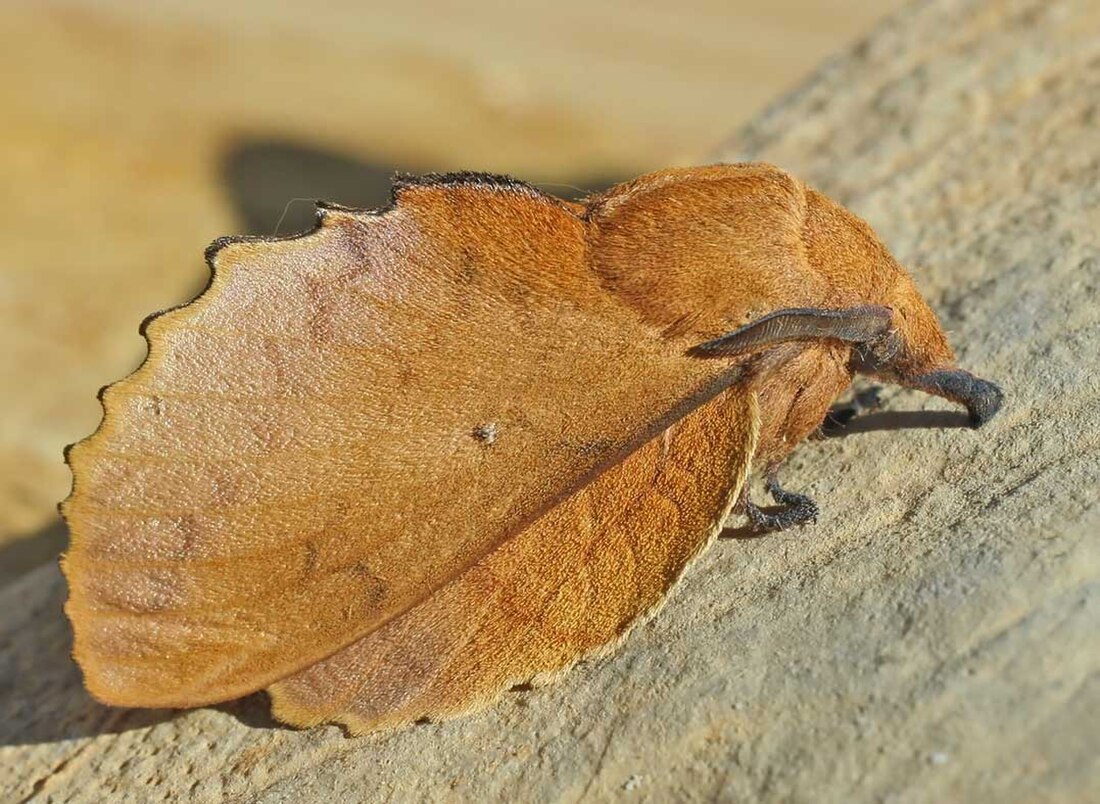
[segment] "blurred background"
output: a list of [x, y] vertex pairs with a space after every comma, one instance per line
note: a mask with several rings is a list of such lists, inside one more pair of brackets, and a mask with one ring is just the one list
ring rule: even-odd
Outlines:
[[397, 3], [131, 0], [7, 1], [0, 5], [0, 198], [4, 247], [0, 257], [0, 385], [4, 391], [0, 434], [0, 586], [59, 553], [66, 539], [55, 509], [70, 487], [61, 447], [92, 432], [101, 416], [95, 391], [135, 369], [145, 352], [136, 327], [148, 313], [185, 301], [206, 283], [203, 248], [219, 235], [308, 229], [313, 213], [310, 197], [372, 207], [386, 202], [392, 171], [483, 170], [513, 174], [558, 194], [575, 196], [662, 166], [704, 161], [717, 143], [804, 78], [830, 54], [850, 46], [902, 0], [769, 0], [679, 0], [675, 3], [627, 0], [553, 2], [407, 0]]

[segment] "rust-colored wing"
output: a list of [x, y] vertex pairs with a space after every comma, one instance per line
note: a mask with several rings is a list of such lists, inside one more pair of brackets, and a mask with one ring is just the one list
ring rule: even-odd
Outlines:
[[510, 685], [566, 669], [587, 653], [616, 643], [636, 620], [656, 609], [687, 563], [717, 533], [748, 472], [758, 421], [755, 396], [734, 388], [698, 409], [539, 519], [430, 598], [328, 658], [270, 687], [277, 718], [302, 727], [337, 719], [355, 733], [395, 726], [424, 717], [443, 718], [463, 713], [487, 703]]
[[[461, 175], [398, 185], [393, 208], [380, 214], [328, 209], [313, 234], [277, 242], [229, 241], [212, 253], [213, 284], [197, 301], [148, 321], [149, 356], [140, 370], [103, 393], [104, 419], [96, 433], [69, 452], [75, 488], [63, 508], [73, 537], [64, 561], [77, 657], [90, 692], [109, 704], [141, 706], [191, 706], [238, 697], [302, 670], [416, 608], [592, 479], [728, 385], [733, 367], [722, 361], [696, 360], [614, 297], [586, 265], [585, 221], [577, 209], [513, 182]], [[660, 510], [658, 499], [640, 513]], [[541, 538], [552, 552], [553, 534]]]

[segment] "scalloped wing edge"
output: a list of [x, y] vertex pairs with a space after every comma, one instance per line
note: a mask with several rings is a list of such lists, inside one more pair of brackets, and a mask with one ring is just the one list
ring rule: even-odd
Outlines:
[[[219, 256], [232, 246], [271, 245], [307, 239], [317, 235], [339, 216], [379, 218], [396, 209], [405, 191], [418, 188], [474, 187], [502, 192], [518, 193], [556, 205], [575, 213], [576, 206], [550, 195], [519, 179], [496, 174], [461, 171], [418, 175], [396, 173], [392, 179], [390, 199], [387, 205], [374, 209], [351, 207], [332, 202], [319, 201], [315, 203], [315, 217], [313, 229], [285, 235], [234, 235], [217, 238], [203, 251], [208, 273], [206, 285], [192, 298], [180, 304], [159, 310], [144, 317], [137, 330], [146, 343], [146, 354], [136, 369], [124, 377], [101, 387], [96, 395], [101, 407], [100, 421], [91, 435], [63, 447], [63, 458], [72, 475], [69, 493], [58, 505], [58, 510], [68, 529], [69, 544], [58, 560], [61, 571], [71, 589], [69, 557], [80, 542], [71, 514], [71, 505], [81, 481], [81, 453], [107, 434], [113, 423], [110, 398], [113, 393], [150, 375], [158, 366], [161, 346], [158, 336], [158, 329], [195, 311], [215, 298], [232, 270], [219, 265]], [[67, 617], [72, 621], [72, 596], [70, 591], [64, 606]], [[110, 704], [93, 690], [87, 689], [94, 699]], [[75, 646], [71, 656], [80, 664]]]
[[217, 258], [224, 249], [237, 245], [282, 243], [309, 238], [324, 229], [331, 213], [373, 217], [382, 217], [396, 208], [404, 191], [411, 188], [452, 187], [474, 187], [520, 193], [567, 208], [573, 207], [570, 203], [549, 194], [524, 181], [506, 175], [468, 171], [443, 173], [411, 174], [398, 172], [392, 177], [390, 200], [385, 206], [373, 209], [348, 206], [334, 202], [316, 201], [314, 228], [286, 235], [231, 235], [217, 238], [205, 248], [204, 257], [208, 270], [206, 285], [192, 298], [179, 304], [156, 311], [146, 316], [139, 325], [138, 334], [146, 340], [146, 354], [140, 365], [131, 373], [120, 379], [101, 387], [96, 395], [102, 409], [100, 422], [91, 434], [63, 447], [64, 460], [73, 473], [74, 484], [66, 498], [58, 506], [62, 517], [75, 489], [76, 474], [70, 458], [75, 447], [88, 443], [99, 435], [109, 415], [104, 399], [110, 390], [147, 373], [155, 353], [155, 334], [150, 328], [210, 299], [220, 282]]

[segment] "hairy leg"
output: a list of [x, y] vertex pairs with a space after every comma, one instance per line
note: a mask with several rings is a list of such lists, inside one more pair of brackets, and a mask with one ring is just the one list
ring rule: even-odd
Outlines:
[[874, 411], [880, 408], [882, 404], [881, 395], [882, 386], [873, 386], [857, 393], [849, 402], [834, 405], [830, 408], [819, 428], [819, 435], [829, 435], [841, 430], [855, 418], [865, 413]]
[[777, 513], [766, 512], [750, 500], [746, 493], [742, 500], [742, 508], [757, 532], [779, 530], [816, 521], [819, 511], [817, 504], [808, 496], [787, 491], [778, 482], [777, 471], [795, 447], [818, 429], [832, 403], [851, 381], [851, 373], [848, 366], [849, 351], [846, 347], [821, 343], [802, 347], [785, 361], [762, 372], [757, 387], [761, 415], [760, 438], [754, 463], [766, 468], [765, 485], [768, 492], [782, 507]]
[[796, 525], [801, 526], [817, 520], [819, 508], [812, 498], [803, 494], [791, 492], [782, 488], [777, 478], [778, 466], [773, 466], [768, 471], [766, 478], [766, 488], [775, 501], [784, 507], [778, 512], [773, 514], [764, 511], [750, 500], [746, 492], [743, 499], [745, 512], [757, 532], [783, 530]]
[[997, 385], [981, 379], [962, 369], [936, 370], [911, 378], [901, 378], [900, 382], [904, 385], [936, 395], [965, 406], [969, 413], [971, 426], [977, 428], [989, 421], [999, 410], [1003, 401], [1003, 393]]

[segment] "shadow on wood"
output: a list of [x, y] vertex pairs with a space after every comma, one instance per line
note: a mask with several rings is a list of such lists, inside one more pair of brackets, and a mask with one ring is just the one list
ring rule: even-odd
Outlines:
[[[257, 235], [288, 234], [312, 229], [314, 221], [314, 201], [322, 200], [365, 209], [383, 208], [390, 202], [391, 182], [395, 172], [423, 173], [438, 170], [437, 166], [418, 164], [396, 164], [386, 161], [366, 162], [347, 155], [286, 141], [247, 140], [235, 144], [222, 156], [220, 170], [223, 187], [235, 208], [243, 227], [242, 233]], [[603, 189], [631, 177], [605, 175], [550, 178], [519, 176], [548, 193], [572, 200]], [[479, 169], [475, 164], [467, 169]]]
[[58, 517], [43, 527], [29, 535], [16, 538], [0, 546], [0, 588], [15, 581], [29, 571], [49, 561], [56, 561], [67, 544], [67, 529], [63, 521]]
[[967, 413], [955, 411], [884, 411], [856, 417], [848, 422], [823, 428], [823, 434], [829, 438], [838, 438], [860, 433], [880, 431], [894, 431], [906, 429], [938, 429], [967, 428], [971, 427]]

